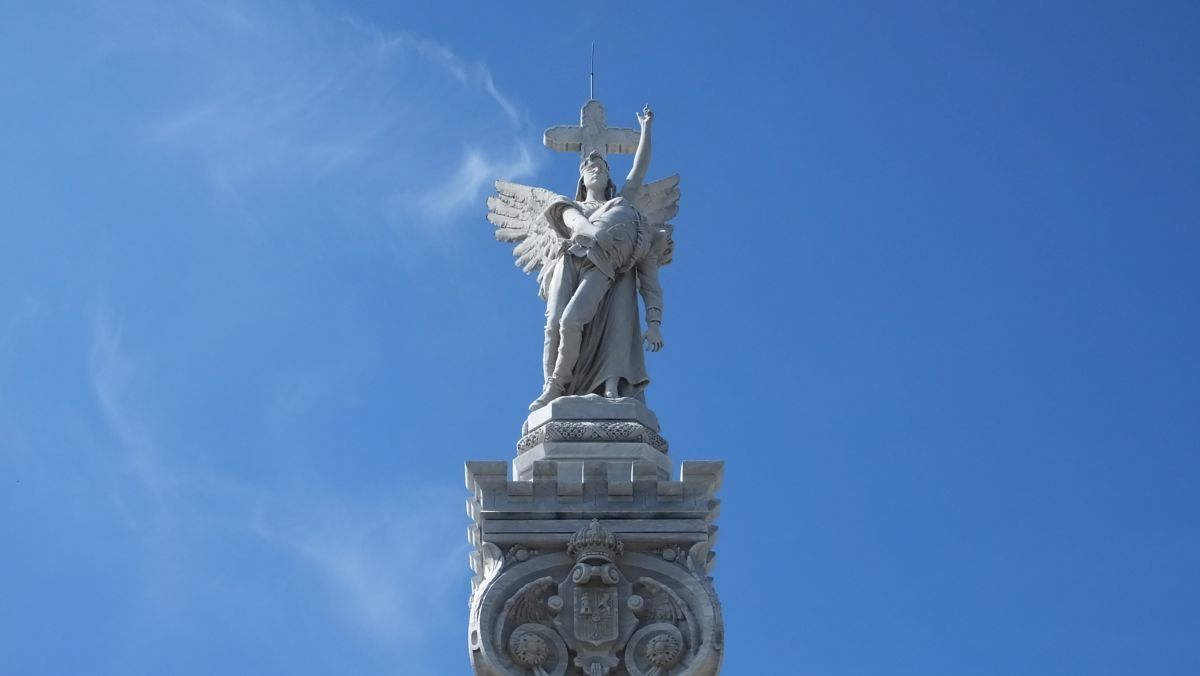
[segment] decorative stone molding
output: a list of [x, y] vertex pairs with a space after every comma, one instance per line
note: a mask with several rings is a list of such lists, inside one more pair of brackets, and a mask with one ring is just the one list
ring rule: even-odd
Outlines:
[[542, 476], [536, 466], [545, 461], [554, 461], [558, 479], [566, 484], [582, 482], [585, 463], [606, 462], [606, 470], [614, 482], [629, 484], [636, 472], [646, 472], [645, 467], [635, 470], [636, 463], [647, 463], [655, 468], [650, 476], [664, 481], [671, 475], [671, 463], [667, 455], [668, 443], [661, 435], [657, 417], [637, 398], [608, 399], [594, 395], [560, 397], [530, 414], [522, 427], [522, 436], [517, 444], [518, 453], [513, 462], [514, 476], [521, 481], [537, 480]]
[[630, 547], [613, 527], [620, 522], [591, 520], [573, 533], [561, 534], [559, 547], [543, 550], [518, 563], [513, 556], [496, 575], [481, 580], [473, 598], [470, 632], [471, 660], [477, 676], [712, 676], [718, 673], [723, 649], [723, 628], [720, 607], [709, 579], [702, 574], [710, 562], [704, 548], [704, 565], [682, 566], [665, 560], [660, 550]]
[[677, 479], [670, 479], [671, 466], [655, 415], [637, 398], [610, 400], [592, 395], [561, 397], [528, 416], [514, 462], [468, 462], [466, 468], [473, 582], [469, 643], [475, 676], [716, 676], [723, 652], [723, 620], [711, 579], [723, 467], [722, 462], [683, 462]]
[[654, 430], [638, 422], [616, 421], [592, 421], [552, 420], [526, 434], [518, 441], [517, 448], [518, 453], [523, 453], [536, 446], [548, 442], [598, 442], [639, 443], [646, 444], [663, 453], [667, 453], [669, 448], [668, 442]]

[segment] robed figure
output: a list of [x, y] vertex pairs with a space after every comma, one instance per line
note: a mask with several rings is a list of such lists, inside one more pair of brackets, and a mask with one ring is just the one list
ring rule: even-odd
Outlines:
[[[663, 293], [659, 281], [659, 268], [671, 262], [673, 226], [665, 222], [678, 212], [678, 175], [648, 184], [643, 183], [650, 160], [653, 114], [648, 107], [637, 116], [641, 127], [632, 168], [620, 192], [615, 188], [602, 147], [584, 147], [576, 193], [573, 200], [544, 189], [497, 181], [497, 194], [488, 200], [489, 216], [499, 240], [513, 242], [517, 265], [527, 272], [538, 271], [539, 295], [547, 302], [543, 368], [546, 383], [540, 396], [529, 406], [533, 411], [562, 395], [599, 394], [609, 398], [642, 397], [648, 381], [642, 347], [655, 352], [662, 348]], [[645, 309], [646, 331], [642, 331], [637, 298], [640, 293]]]

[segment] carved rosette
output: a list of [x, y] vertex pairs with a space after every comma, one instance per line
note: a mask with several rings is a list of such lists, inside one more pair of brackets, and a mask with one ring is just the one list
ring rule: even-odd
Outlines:
[[[557, 549], [531, 549], [517, 545], [508, 553], [493, 552], [494, 573], [483, 581], [473, 599], [470, 645], [473, 665], [477, 676], [714, 676], [719, 669], [723, 634], [719, 604], [705, 573], [708, 555], [707, 547], [685, 554], [676, 548], [632, 550], [595, 519]], [[703, 560], [691, 563], [692, 556]]]

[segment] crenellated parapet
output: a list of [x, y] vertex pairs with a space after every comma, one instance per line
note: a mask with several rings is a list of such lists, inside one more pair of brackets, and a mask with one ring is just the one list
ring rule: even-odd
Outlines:
[[[723, 621], [711, 577], [723, 462], [684, 462], [676, 481], [663, 477], [660, 459], [632, 459], [618, 443], [605, 439], [568, 449], [569, 459], [539, 459], [528, 464], [525, 478], [512, 478], [516, 473], [506, 462], [469, 462], [466, 469], [474, 577], [469, 641], [474, 672], [482, 676], [709, 676], [719, 672], [723, 647]], [[593, 404], [599, 421], [620, 415], [619, 407]], [[627, 405], [625, 414], [645, 414]], [[543, 413], [542, 426], [556, 421]], [[657, 434], [657, 421], [647, 426]], [[564, 449], [549, 449], [552, 456]]]

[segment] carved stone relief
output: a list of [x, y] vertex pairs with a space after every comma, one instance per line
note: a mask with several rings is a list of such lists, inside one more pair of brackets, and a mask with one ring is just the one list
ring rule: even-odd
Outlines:
[[510, 548], [501, 571], [483, 584], [473, 601], [471, 636], [472, 660], [477, 674], [495, 676], [710, 676], [718, 672], [721, 648], [720, 610], [709, 582], [663, 555], [672, 548], [626, 552], [623, 542], [596, 519], [571, 537], [563, 549], [536, 551], [518, 545]]
[[669, 444], [659, 433], [637, 422], [617, 421], [601, 421], [553, 420], [531, 431], [519, 440], [517, 446], [518, 453], [522, 453], [539, 444], [549, 442], [599, 442], [644, 443], [663, 453], [669, 452]]

